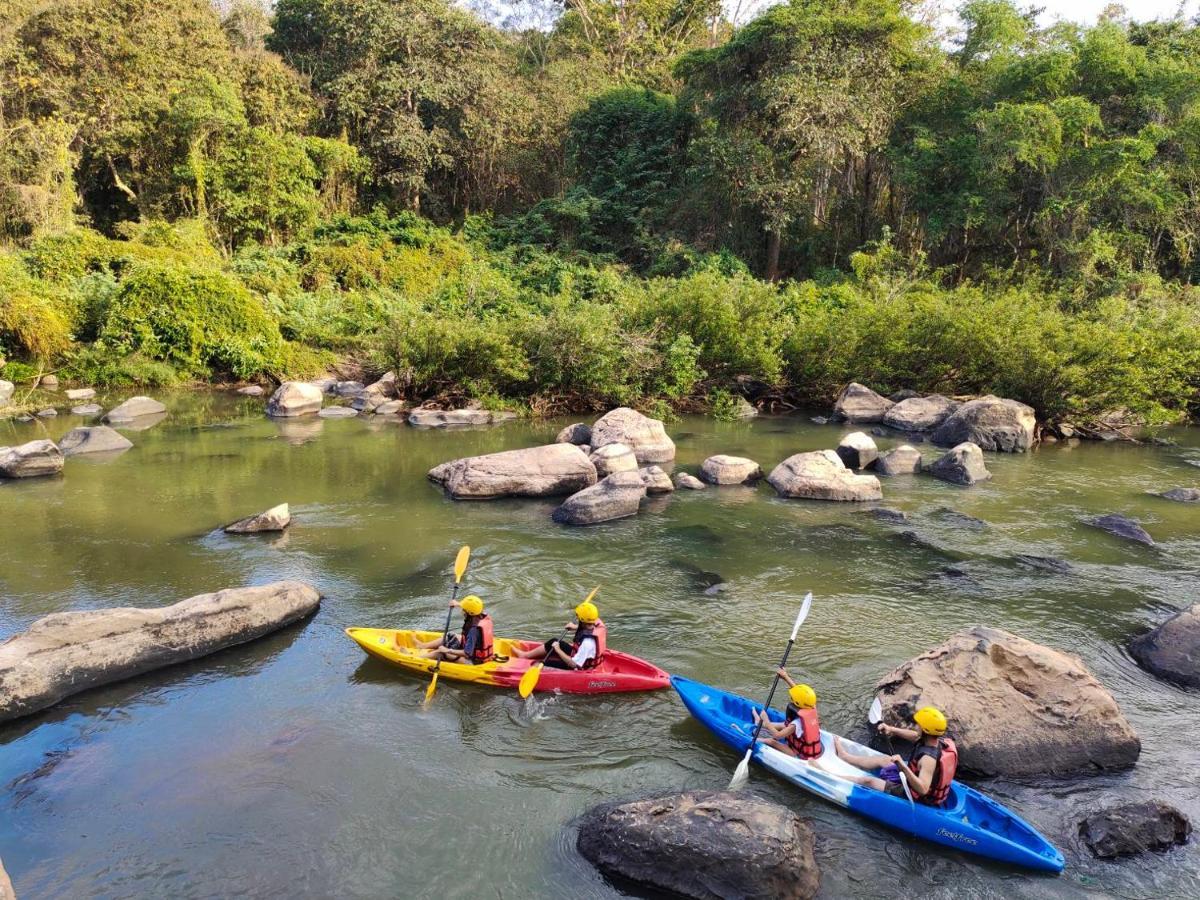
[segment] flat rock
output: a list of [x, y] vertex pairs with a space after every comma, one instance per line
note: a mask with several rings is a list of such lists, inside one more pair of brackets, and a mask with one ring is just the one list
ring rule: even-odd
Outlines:
[[1079, 835], [1098, 858], [1112, 858], [1137, 854], [1147, 851], [1164, 851], [1187, 842], [1192, 830], [1190, 822], [1178, 809], [1161, 801], [1150, 800], [1107, 808], [1091, 814], [1079, 823]]
[[439, 410], [425, 409], [418, 409], [411, 412], [408, 417], [408, 424], [419, 427], [442, 427], [491, 425], [516, 418], [516, 414], [508, 411], [491, 411], [480, 409]]
[[648, 494], [652, 495], [670, 493], [675, 490], [675, 486], [665, 471], [657, 465], [651, 465], [638, 470]]
[[104, 417], [104, 421], [109, 424], [135, 423], [139, 419], [166, 413], [166, 407], [160, 402], [145, 396], [136, 396], [125, 401], [109, 411]]
[[908, 444], [904, 444], [880, 455], [876, 461], [873, 471], [879, 476], [890, 477], [920, 473], [924, 462], [921, 453], [914, 447]]
[[698, 478], [688, 473], [681, 472], [676, 474], [675, 479], [676, 488], [688, 490], [705, 490], [705, 484]]
[[262, 396], [265, 392], [263, 387], [259, 385], [249, 385], [237, 389], [236, 393], [245, 396]]
[[74, 415], [86, 417], [94, 417], [102, 412], [102, 407], [94, 403], [76, 406], [71, 408], [70, 412]]
[[0, 477], [13, 479], [54, 475], [60, 473], [63, 468], [64, 458], [59, 448], [52, 441], [43, 439], [0, 450]]
[[646, 496], [647, 491], [639, 471], [617, 471], [594, 484], [572, 495], [551, 514], [555, 522], [571, 525], [590, 525], [636, 515], [639, 510], [641, 499]]
[[955, 409], [932, 434], [933, 442], [942, 446], [955, 446], [967, 441], [989, 451], [1016, 452], [1027, 451], [1033, 446], [1037, 423], [1034, 408], [1020, 402], [988, 395], [965, 403]]
[[958, 406], [957, 402], [941, 395], [934, 394], [924, 397], [912, 397], [900, 400], [886, 412], [882, 420], [885, 425], [900, 431], [913, 432], [931, 431], [940, 426]]
[[817, 895], [820, 877], [814, 854], [812, 829], [790, 810], [747, 793], [697, 791], [625, 803], [607, 804], [591, 809], [578, 821], [577, 849], [602, 872], [675, 896], [705, 900], [806, 900]]
[[964, 442], [947, 451], [927, 468], [928, 473], [934, 477], [958, 485], [969, 486], [991, 478], [991, 474], [985, 466], [981, 448], [972, 442]]
[[701, 464], [700, 479], [710, 484], [719, 485], [736, 485], [756, 482], [764, 476], [760, 465], [752, 459], [721, 454], [709, 457]]
[[793, 455], [779, 464], [768, 476], [768, 481], [782, 497], [836, 501], [870, 501], [882, 499], [882, 491], [878, 479], [871, 475], [856, 474], [847, 469], [838, 454], [831, 450], [822, 450]]
[[621, 407], [608, 412], [593, 424], [590, 443], [594, 451], [608, 444], [621, 443], [631, 448], [640, 464], [669, 462], [675, 458], [675, 445], [666, 432], [663, 422], [648, 417], [630, 408]]
[[86, 400], [93, 399], [96, 395], [96, 391], [92, 388], [80, 388], [76, 389], [68, 389], [65, 393], [66, 398], [71, 401]]
[[407, 401], [397, 399], [387, 401], [374, 408], [373, 413], [378, 416], [398, 416], [404, 413], [407, 409]]
[[309, 382], [289, 381], [281, 384], [272, 395], [266, 406], [266, 415], [275, 418], [291, 418], [317, 414], [321, 410], [324, 400], [324, 394], [318, 386]]
[[1155, 541], [1136, 519], [1117, 514], [1109, 514], [1083, 520], [1085, 524], [1108, 532], [1119, 537], [1151, 546], [1155, 545]]
[[595, 467], [584, 453], [573, 444], [557, 444], [507, 451], [449, 461], [429, 471], [428, 477], [443, 487], [453, 499], [494, 499], [502, 497], [540, 497], [572, 494], [596, 483], [597, 475]]
[[589, 457], [596, 469], [598, 478], [603, 478], [613, 473], [632, 471], [639, 468], [637, 459], [632, 449], [623, 443], [615, 443], [606, 445], [592, 451]]
[[835, 419], [855, 424], [880, 423], [889, 409], [894, 405], [892, 401], [861, 384], [852, 382], [843, 389], [835, 402], [833, 413]]
[[8, 405], [15, 393], [15, 387], [14, 383], [6, 380], [0, 379], [0, 408]]
[[289, 504], [283, 503], [258, 514], [241, 519], [224, 527], [224, 532], [237, 534], [284, 531], [290, 524], [291, 520]]
[[585, 423], [574, 423], [563, 428], [556, 437], [556, 442], [563, 443], [569, 443], [579, 445], [591, 445], [592, 430], [590, 426]]
[[1200, 489], [1192, 488], [1177, 488], [1165, 491], [1158, 495], [1162, 498], [1179, 502], [1200, 502]]
[[64, 457], [90, 453], [111, 453], [122, 452], [131, 448], [133, 444], [121, 434], [108, 426], [99, 425], [88, 427], [79, 427], [71, 430], [60, 440], [59, 447]]
[[1196, 603], [1174, 615], [1148, 633], [1135, 637], [1129, 644], [1129, 652], [1141, 666], [1161, 678], [1187, 687], [1200, 688], [1200, 603]]
[[195, 659], [236, 644], [256, 639], [312, 614], [319, 606], [320, 594], [309, 585], [295, 581], [282, 581], [255, 587], [236, 588], [195, 596], [170, 606], [155, 608], [121, 608], [55, 613], [35, 621], [28, 629], [0, 644], [0, 722], [34, 713], [84, 690], [143, 674], [158, 668]]
[[359, 412], [351, 407], [333, 406], [321, 408], [317, 415], [323, 418], [353, 418], [358, 416]]
[[932, 704], [946, 713], [964, 768], [985, 775], [1073, 774], [1133, 766], [1140, 753], [1140, 741], [1111, 694], [1084, 665], [1080, 657], [1035, 643], [998, 628], [976, 626], [954, 633], [947, 641], [897, 668], [878, 682], [877, 690], [889, 724], [908, 724], [915, 709]]
[[872, 438], [863, 432], [857, 431], [843, 437], [836, 448], [836, 452], [847, 468], [857, 470], [865, 469], [872, 465], [879, 457], [879, 452], [877, 446]]

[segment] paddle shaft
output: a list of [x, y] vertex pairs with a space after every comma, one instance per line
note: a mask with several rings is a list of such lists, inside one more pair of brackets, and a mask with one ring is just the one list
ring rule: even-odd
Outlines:
[[[453, 613], [454, 603], [457, 597], [460, 582], [456, 581], [453, 587], [450, 604], [448, 608], [446, 620], [443, 632], [443, 642], [449, 637], [449, 630]], [[442, 660], [440, 655], [432, 671], [435, 675], [439, 671]]]
[[[763, 711], [765, 717], [772, 704], [774, 694], [782, 677], [776, 671]], [[778, 668], [785, 668], [789, 656], [795, 641], [795, 631], [789, 640]], [[751, 750], [756, 744], [763, 725], [763, 720], [760, 719], [752, 736], [750, 746]]]

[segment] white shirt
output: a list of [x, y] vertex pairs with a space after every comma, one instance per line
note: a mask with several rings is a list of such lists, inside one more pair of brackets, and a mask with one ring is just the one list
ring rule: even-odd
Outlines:
[[572, 658], [573, 662], [578, 666], [582, 668], [585, 664], [596, 656], [597, 650], [597, 643], [594, 637], [586, 636], [581, 640], [579, 649]]

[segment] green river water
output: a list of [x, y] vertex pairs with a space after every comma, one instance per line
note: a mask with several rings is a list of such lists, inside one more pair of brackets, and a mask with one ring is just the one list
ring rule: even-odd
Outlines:
[[[430, 431], [365, 419], [270, 422], [260, 401], [207, 393], [169, 396], [167, 420], [130, 436], [136, 447], [113, 460], [70, 459], [64, 477], [0, 484], [0, 638], [53, 611], [121, 605], [158, 605], [223, 587], [297, 577], [318, 587], [326, 597], [315, 618], [263, 640], [70, 699], [42, 714], [0, 726], [0, 854], [20, 897], [614, 897], [620, 894], [575, 853], [571, 820], [596, 802], [652, 792], [725, 786], [737, 759], [689, 717], [673, 693], [519, 700], [516, 695], [442, 681], [431, 708], [421, 707], [426, 682], [367, 659], [341, 630], [348, 625], [440, 628], [453, 553], [465, 542], [474, 549], [467, 587], [487, 600], [499, 633], [549, 638], [596, 583], [611, 643], [673, 671], [756, 696], [764, 695], [802, 594], [817, 597], [790, 666], [816, 687], [824, 726], [861, 737], [873, 685], [882, 674], [968, 624], [987, 623], [1078, 654], [1115, 695], [1144, 742], [1141, 760], [1131, 771], [1074, 778], [974, 780], [974, 784], [1015, 809], [1065, 851], [1068, 869], [1059, 878], [1028, 875], [900, 836], [755, 772], [749, 790], [794, 808], [815, 826], [824, 897], [1200, 897], [1200, 841], [1166, 854], [1113, 863], [1093, 860], [1076, 836], [1076, 821], [1095, 806], [1152, 796], [1171, 802], [1200, 823], [1200, 695], [1171, 687], [1137, 668], [1122, 647], [1127, 638], [1196, 599], [1200, 573], [1200, 510], [1145, 493], [1199, 483], [1200, 433], [1176, 429], [1176, 447], [1087, 443], [1049, 445], [1027, 455], [987, 455], [994, 480], [966, 490], [923, 477], [885, 480], [885, 504], [908, 512], [912, 523], [898, 529], [852, 504], [780, 501], [766, 484], [651, 498], [637, 518], [579, 530], [552, 523], [552, 501], [452, 502], [424, 478], [430, 466], [451, 458], [548, 442], [567, 419], [468, 431]], [[713, 452], [750, 456], [768, 468], [793, 452], [834, 446], [845, 429], [797, 416], [728, 424], [689, 416], [671, 425], [680, 467], [692, 471]], [[224, 536], [218, 526], [286, 500], [295, 522], [284, 537]], [[1133, 515], [1160, 541], [1157, 550], [1127, 543], [1077, 523], [1082, 516], [1112, 512]], [[0, 445], [59, 435], [80, 421], [62, 415], [46, 424], [0, 422]], [[1060, 557], [1073, 565], [1067, 574], [1027, 568], [1011, 559], [1018, 552]], [[948, 507], [988, 523], [972, 529], [944, 512]]]

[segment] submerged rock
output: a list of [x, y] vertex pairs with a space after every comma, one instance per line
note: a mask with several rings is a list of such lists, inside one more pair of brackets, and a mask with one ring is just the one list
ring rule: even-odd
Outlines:
[[980, 447], [971, 442], [964, 442], [949, 450], [931, 464], [927, 470], [933, 477], [952, 483], [964, 486], [969, 486], [991, 478], [991, 474], [986, 468]]
[[887, 477], [919, 473], [923, 466], [923, 459], [920, 451], [908, 444], [904, 444], [880, 455], [875, 464], [874, 471], [877, 475]]
[[677, 488], [689, 490], [705, 490], [705, 483], [691, 474], [682, 472], [675, 475], [675, 483]]
[[768, 477], [768, 481], [782, 497], [836, 501], [869, 501], [882, 499], [882, 491], [878, 479], [874, 476], [856, 474], [847, 469], [839, 456], [832, 450], [818, 451], [796, 454], [779, 464]]
[[1097, 857], [1104, 858], [1132, 855], [1147, 851], [1164, 851], [1186, 842], [1192, 830], [1190, 822], [1178, 809], [1160, 801], [1148, 800], [1109, 808], [1093, 813], [1079, 823], [1079, 835]]
[[1049, 648], [996, 628], [976, 626], [957, 632], [939, 646], [902, 665], [879, 681], [877, 688], [889, 724], [908, 724], [914, 711], [924, 705], [933, 705], [945, 712], [964, 767], [983, 775], [1071, 774], [1132, 766], [1140, 754], [1140, 741], [1111, 694], [1075, 655]]
[[555, 522], [571, 525], [589, 525], [636, 515], [647, 490], [638, 471], [619, 471], [607, 476], [595, 484], [572, 495], [551, 515]]
[[63, 471], [64, 458], [58, 446], [51, 441], [42, 439], [29, 442], [14, 447], [0, 448], [0, 477], [13, 479], [54, 475]]
[[1015, 562], [1029, 568], [1061, 574], [1070, 574], [1075, 570], [1070, 563], [1056, 557], [1028, 554], [1017, 554], [1012, 557]]
[[814, 854], [811, 828], [788, 809], [745, 793], [697, 791], [619, 804], [608, 804], [590, 809], [578, 822], [577, 850], [602, 872], [678, 896], [703, 900], [806, 900], [817, 895], [820, 877]]
[[932, 434], [932, 442], [944, 446], [952, 446], [970, 442], [987, 451], [1019, 452], [1029, 450], [1033, 445], [1037, 423], [1035, 411], [1026, 404], [989, 395], [963, 404], [953, 411]]
[[873, 517], [881, 521], [893, 524], [902, 524], [908, 522], [908, 517], [906, 513], [901, 510], [884, 507], [877, 507], [868, 511]]
[[61, 439], [59, 447], [64, 457], [90, 453], [116, 453], [130, 449], [134, 445], [127, 438], [108, 426], [100, 425], [88, 427], [79, 427], [71, 430]]
[[878, 459], [879, 453], [877, 446], [871, 437], [861, 431], [849, 434], [842, 438], [835, 451], [847, 468], [858, 470], [866, 469]]
[[1200, 489], [1192, 488], [1177, 488], [1165, 491], [1158, 495], [1162, 498], [1179, 502], [1200, 502]]
[[734, 485], [752, 483], [762, 478], [763, 472], [759, 464], [753, 460], [747, 458], [725, 455], [714, 455], [703, 461], [700, 471], [700, 480], [716, 485]]
[[509, 411], [492, 411], [479, 409], [436, 410], [430, 409], [416, 409], [408, 415], [408, 424], [419, 427], [432, 427], [475, 426], [496, 424], [516, 418], [516, 414]]
[[165, 413], [166, 407], [161, 403], [146, 396], [137, 396], [127, 400], [111, 410], [104, 416], [104, 421], [110, 424], [118, 424], [133, 423], [142, 418]]
[[569, 443], [579, 445], [591, 445], [592, 430], [590, 426], [585, 423], [574, 423], [563, 428], [556, 437], [556, 442], [561, 443]]
[[861, 384], [852, 382], [843, 389], [834, 404], [833, 418], [855, 424], [867, 424], [881, 422], [888, 410], [895, 406], [893, 402]]
[[970, 528], [974, 530], [982, 530], [988, 528], [988, 523], [981, 519], [948, 507], [943, 506], [934, 510], [932, 515], [943, 521], [956, 526]]
[[336, 406], [323, 407], [317, 415], [322, 418], [332, 419], [343, 418], [354, 418], [359, 415], [358, 411], [350, 407]]
[[1108, 532], [1119, 537], [1151, 546], [1155, 546], [1155, 541], [1136, 520], [1119, 514], [1110, 514], [1083, 520], [1085, 524]]
[[258, 514], [241, 519], [224, 527], [224, 532], [237, 534], [284, 531], [290, 524], [291, 520], [289, 504], [283, 503]]
[[912, 397], [899, 401], [886, 412], [882, 421], [890, 427], [901, 431], [912, 432], [930, 431], [940, 426], [958, 406], [956, 402], [946, 397], [937, 394], [924, 397]]
[[267, 404], [266, 411], [267, 415], [274, 418], [284, 418], [297, 417], [315, 414], [321, 410], [324, 398], [321, 388], [314, 384], [307, 382], [290, 381], [282, 383], [273, 394]]
[[493, 499], [510, 496], [525, 497], [540, 497], [572, 494], [596, 483], [597, 475], [595, 467], [584, 453], [573, 444], [557, 444], [507, 451], [455, 460], [430, 469], [428, 478], [441, 485], [453, 499]]
[[1187, 687], [1200, 688], [1200, 602], [1183, 609], [1149, 632], [1134, 638], [1129, 644], [1129, 652], [1141, 666], [1161, 678]]
[[659, 420], [650, 418], [630, 408], [621, 407], [608, 412], [593, 424], [590, 443], [594, 451], [613, 443], [623, 443], [631, 448], [640, 464], [669, 462], [675, 458], [675, 444], [667, 434], [663, 423]]
[[85, 417], [93, 417], [101, 413], [102, 409], [100, 405], [92, 403], [93, 404], [85, 404], [77, 406], [71, 408], [70, 412], [74, 415]]
[[632, 471], [639, 468], [637, 459], [632, 449], [625, 444], [615, 443], [606, 445], [594, 450], [588, 457], [596, 468], [598, 478], [603, 478], [613, 473]]
[[58, 613], [38, 619], [30, 628], [0, 644], [0, 722], [34, 713], [78, 692], [177, 663], [193, 660], [224, 648], [258, 638], [312, 614], [318, 607], [321, 595], [309, 585], [295, 581], [282, 581], [261, 586], [230, 589], [192, 597], [170, 606], [158, 608], [119, 608]]
[[639, 473], [648, 493], [652, 495], [670, 493], [675, 490], [675, 486], [665, 471], [656, 464], [639, 469]]
[[249, 385], [237, 389], [236, 393], [240, 395], [253, 397], [262, 396], [265, 392], [263, 387], [259, 385]]

